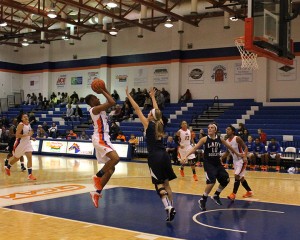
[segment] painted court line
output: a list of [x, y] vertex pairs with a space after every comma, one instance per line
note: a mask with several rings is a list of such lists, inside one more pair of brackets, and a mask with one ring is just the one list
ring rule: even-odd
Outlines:
[[258, 209], [250, 209], [236, 208], [232, 208], [230, 209], [220, 209], [210, 210], [198, 213], [194, 215], [192, 219], [197, 223], [205, 227], [221, 230], [234, 232], [247, 233], [247, 231], [241, 230], [231, 229], [227, 228], [223, 228], [210, 225], [204, 224], [197, 220], [197, 216], [199, 216], [203, 214], [212, 213], [210, 212], [225, 211], [258, 211], [262, 212], [277, 213], [282, 214], [285, 212], [277, 211], [268, 210]]
[[[146, 235], [144, 236], [148, 235], [147, 233], [136, 231], [120, 228], [108, 226], [100, 224], [86, 223], [86, 222], [70, 219], [58, 217], [53, 216], [49, 216], [52, 218], [66, 221], [78, 223], [85, 224], [90, 224], [87, 226], [94, 226], [103, 227], [116, 230], [128, 232], [132, 233], [136, 233]], [[19, 210], [14, 209], [10, 209], [10, 211], [20, 212], [22, 213], [34, 215], [48, 217], [47, 215], [36, 213], [30, 212], [26, 212]], [[153, 234], [152, 236], [154, 236], [157, 238], [163, 238], [173, 240], [185, 240], [180, 238], [175, 238], [161, 235], [157, 235]]]

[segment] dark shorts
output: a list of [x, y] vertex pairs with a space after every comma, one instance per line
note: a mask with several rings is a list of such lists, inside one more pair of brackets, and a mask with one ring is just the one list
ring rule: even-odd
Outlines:
[[156, 151], [148, 154], [148, 164], [150, 171], [150, 172], [152, 179], [152, 183], [155, 184], [160, 184], [164, 183], [165, 179], [170, 181], [176, 178], [176, 176], [173, 170], [171, 162], [169, 155], [166, 151]]
[[8, 150], [10, 154], [12, 154], [14, 145], [16, 138], [13, 138], [9, 140], [8, 145]]
[[208, 184], [212, 184], [216, 182], [217, 179], [219, 183], [221, 181], [223, 180], [220, 179], [228, 179], [229, 177], [229, 175], [225, 169], [222, 165], [214, 165], [210, 163], [206, 162], [204, 162], [204, 169], [206, 176], [206, 183]]

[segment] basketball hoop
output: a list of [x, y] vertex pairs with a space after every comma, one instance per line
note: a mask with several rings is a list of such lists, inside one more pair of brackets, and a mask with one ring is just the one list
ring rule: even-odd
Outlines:
[[235, 40], [235, 44], [239, 51], [241, 55], [242, 63], [241, 68], [251, 70], [257, 70], [258, 68], [257, 59], [258, 55], [255, 53], [245, 50], [244, 45], [245, 47], [245, 41], [244, 37], [240, 37], [236, 39]]

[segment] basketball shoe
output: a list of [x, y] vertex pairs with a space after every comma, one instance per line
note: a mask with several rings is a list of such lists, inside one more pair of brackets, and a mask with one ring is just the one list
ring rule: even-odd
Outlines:
[[90, 192], [90, 195], [92, 200], [95, 207], [98, 208], [99, 204], [99, 199], [102, 198], [102, 195], [96, 192]]
[[245, 198], [252, 197], [253, 196], [253, 192], [252, 191], [248, 191], [242, 196]]
[[222, 205], [222, 201], [221, 203], [220, 198], [218, 195], [215, 195], [210, 198], [218, 205]]
[[232, 193], [228, 196], [226, 197], [232, 201], [234, 201], [236, 197], [236, 194]]
[[31, 174], [29, 174], [27, 179], [30, 180], [36, 180], [38, 179]]
[[101, 191], [102, 190], [101, 179], [101, 178], [96, 176], [95, 174], [92, 178], [93, 180], [95, 189]]
[[197, 175], [195, 174], [193, 174], [193, 177], [194, 181], [198, 181]]
[[206, 211], [206, 200], [203, 198], [202, 198], [199, 200], [198, 201], [199, 206], [202, 211]]
[[6, 166], [4, 167], [5, 173], [7, 176], [10, 176], [10, 169]]
[[169, 222], [173, 221], [174, 218], [176, 214], [175, 208], [171, 206], [169, 206], [165, 208], [166, 212], [167, 212], [167, 216], [166, 221]]
[[183, 178], [184, 176], [184, 169], [183, 171], [180, 167], [179, 171], [180, 169], [180, 174]]

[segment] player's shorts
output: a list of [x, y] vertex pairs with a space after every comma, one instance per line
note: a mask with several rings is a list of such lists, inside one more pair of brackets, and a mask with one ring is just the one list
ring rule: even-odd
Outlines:
[[176, 178], [176, 174], [174, 173], [169, 155], [166, 151], [162, 150], [163, 151], [155, 151], [148, 154], [148, 164], [150, 171], [150, 172], [152, 179], [152, 183], [155, 184], [162, 184], [167, 180], [171, 181], [172, 180]]
[[208, 184], [212, 184], [216, 182], [217, 179], [219, 183], [221, 181], [223, 181], [220, 179], [229, 179], [229, 175], [225, 169], [222, 165], [214, 165], [210, 163], [206, 162], [204, 162], [204, 168], [206, 179], [206, 183]]
[[110, 158], [105, 155], [110, 152], [115, 150], [111, 142], [107, 140], [104, 142], [103, 140], [102, 142], [98, 139], [94, 137], [92, 137], [92, 142], [95, 149], [95, 152], [98, 163], [104, 163], [104, 164], [110, 160]]
[[[185, 157], [190, 150], [190, 149], [194, 148], [190, 145], [188, 146], [187, 146], [183, 148], [178, 147], [178, 158], [179, 160]], [[192, 155], [191, 153], [188, 157], [188, 160], [195, 159], [196, 157], [194, 153]]]
[[24, 154], [29, 152], [33, 152], [33, 148], [30, 141], [27, 141], [23, 142], [16, 142], [14, 148], [13, 153], [14, 157], [19, 158], [21, 158]]
[[233, 161], [234, 169], [234, 174], [240, 176], [240, 177], [244, 177], [246, 172], [246, 165], [248, 164], [244, 164], [244, 161], [243, 160], [239, 160], [237, 161]]

